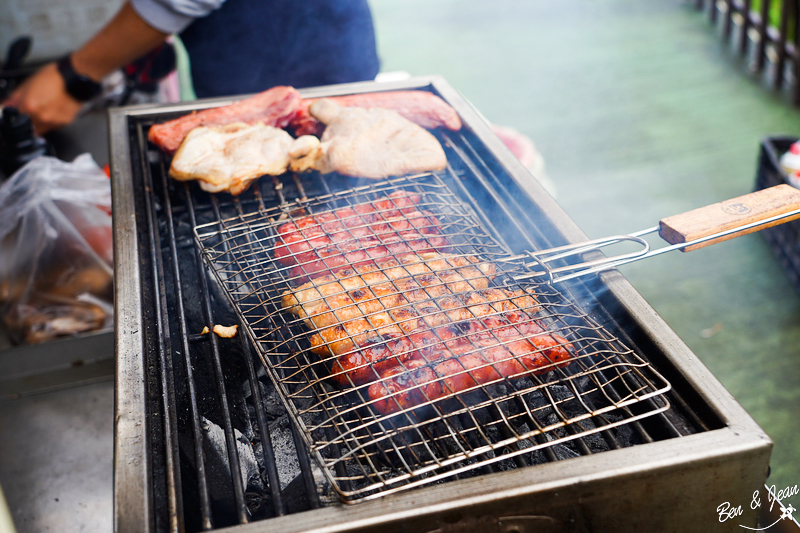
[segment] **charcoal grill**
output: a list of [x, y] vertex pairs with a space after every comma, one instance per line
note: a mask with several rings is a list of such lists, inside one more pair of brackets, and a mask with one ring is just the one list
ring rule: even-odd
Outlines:
[[[238, 531], [607, 531], [738, 530], [738, 524], [755, 526], [756, 514], [745, 505], [766, 478], [771, 441], [616, 270], [554, 287], [528, 284], [517, 288], [536, 295], [542, 320], [573, 343], [573, 361], [542, 374], [476, 386], [463, 397], [428, 402], [426, 415], [413, 409], [391, 417], [375, 412], [358, 387], [343, 392], [326, 383], [326, 365], [310, 355], [302, 326], [279, 310], [278, 301], [291, 280], [269, 259], [276, 224], [299, 210], [311, 214], [371, 200], [394, 190], [414, 191], [456, 242], [451, 253], [495, 259], [584, 240], [584, 235], [496, 138], [477, 112], [441, 78], [416, 78], [403, 83], [338, 85], [302, 91], [308, 97], [399, 89], [427, 90], [440, 95], [460, 113], [465, 126], [460, 132], [436, 132], [448, 155], [447, 171], [375, 182], [316, 175], [268, 177], [239, 197], [205, 194], [194, 184], [174, 183], [166, 176], [169, 160], [145, 141], [149, 126], [195, 109], [229, 103], [220, 99], [180, 105], [119, 108], [111, 112], [112, 177], [115, 218], [117, 390], [115, 453], [115, 528], [119, 531], [174, 531], [231, 528]], [[201, 333], [203, 326], [240, 324], [243, 334], [229, 340]], [[742, 520], [720, 523], [716, 507], [725, 502], [744, 506]], [[510, 261], [503, 268], [513, 274], [523, 267]]]

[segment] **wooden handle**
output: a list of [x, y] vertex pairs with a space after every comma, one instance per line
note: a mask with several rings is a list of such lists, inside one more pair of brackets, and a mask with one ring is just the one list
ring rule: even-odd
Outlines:
[[[800, 190], [785, 183], [732, 199], [662, 219], [659, 223], [659, 234], [663, 239], [672, 244], [684, 243], [742, 226], [795, 210], [800, 209]], [[682, 251], [690, 251], [765, 228], [800, 218], [800, 213], [775, 221], [686, 247]]]

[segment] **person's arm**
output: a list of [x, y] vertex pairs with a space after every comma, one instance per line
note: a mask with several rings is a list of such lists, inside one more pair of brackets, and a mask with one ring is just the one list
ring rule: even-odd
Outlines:
[[[110, 22], [79, 49], [71, 54], [72, 64], [76, 72], [99, 82], [108, 74], [128, 63], [142, 56], [163, 42], [169, 34], [152, 27], [126, 2]], [[58, 71], [55, 63], [49, 63], [22, 83], [3, 104], [16, 107], [22, 112], [30, 116], [37, 132], [42, 133], [68, 124], [74, 120], [83, 104], [71, 97], [66, 91], [63, 79]]]

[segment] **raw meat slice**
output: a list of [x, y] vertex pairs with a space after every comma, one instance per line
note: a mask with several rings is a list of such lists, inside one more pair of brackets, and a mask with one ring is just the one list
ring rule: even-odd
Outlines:
[[[441, 98], [429, 92], [409, 90], [410, 91], [393, 91], [356, 94], [343, 96], [327, 97], [340, 105], [347, 107], [376, 108], [390, 109], [398, 113], [405, 118], [424, 128], [431, 129], [442, 127], [455, 131], [463, 127], [458, 113]], [[298, 136], [308, 134], [320, 136], [325, 126], [309, 113], [309, 107], [319, 99], [303, 99], [302, 108], [291, 121], [289, 126]]]
[[303, 109], [301, 97], [296, 89], [286, 86], [278, 86], [228, 105], [198, 111], [161, 124], [152, 125], [148, 133], [148, 140], [170, 155], [174, 154], [190, 131], [199, 126], [220, 126], [240, 122], [251, 124], [258, 122], [279, 128], [285, 128], [294, 117]]

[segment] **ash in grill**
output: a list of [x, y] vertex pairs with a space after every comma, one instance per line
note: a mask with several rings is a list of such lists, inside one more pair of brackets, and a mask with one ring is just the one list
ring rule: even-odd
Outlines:
[[[390, 519], [396, 530], [436, 530], [431, 517], [443, 518], [447, 511], [521, 517], [533, 513], [573, 519], [572, 509], [551, 507], [550, 491], [582, 499], [590, 523], [618, 531], [608, 503], [619, 495], [599, 482], [575, 483], [578, 472], [614, 482], [620, 461], [630, 466], [626, 493], [691, 494], [703, 504], [692, 508], [677, 506], [672, 518], [694, 526], [721, 501], [744, 501], [753, 489], [735, 480], [759, 478], [768, 442], [741, 410], [713, 399], [726, 397], [706, 374], [688, 380], [698, 369], [690, 357], [652, 337], [666, 329], [630, 306], [630, 290], [604, 278], [570, 280], [557, 286], [513, 281], [524, 268], [517, 254], [565, 244], [566, 217], [548, 202], [531, 201], [498, 152], [502, 147], [464, 103], [457, 107], [467, 126], [457, 133], [436, 131], [450, 163], [446, 171], [374, 183], [314, 174], [265, 179], [238, 197], [205, 194], [195, 184], [177, 183], [167, 178], [168, 159], [146, 143], [149, 125], [188, 111], [112, 113], [113, 160], [133, 175], [112, 176], [115, 202], [118, 380], [115, 511], [118, 530], [194, 531], [265, 520], [265, 528], [303, 531], [357, 518], [359, 528], [383, 530], [385, 509], [368, 502], [339, 510], [326, 507], [384, 496], [422, 485], [434, 485], [392, 496], [393, 509], [426, 509], [418, 515], [400, 510]], [[354, 266], [347, 250], [335, 245], [325, 257], [304, 257], [289, 245], [279, 254], [281, 225], [378, 202], [394, 194], [414, 199], [412, 227], [371, 228], [375, 223], [347, 225], [342, 217], [332, 220], [349, 242], [377, 238], [367, 250], [399, 242], [410, 249], [365, 260], [365, 266], [393, 260], [405, 269], [434, 266], [434, 259], [404, 262], [404, 255], [440, 254], [458, 263], [425, 283], [417, 273], [391, 280], [388, 288], [419, 282], [423, 299], [384, 305], [385, 298], [402, 290], [351, 296], [363, 307], [379, 303], [393, 321], [401, 335], [374, 328], [347, 332], [340, 340], [392, 357], [386, 365], [404, 370], [413, 364], [417, 330], [401, 326], [467, 310], [446, 303], [457, 284], [482, 284], [505, 295], [490, 300], [488, 318], [508, 320], [492, 325], [481, 317], [451, 324], [452, 339], [428, 338], [443, 357], [420, 364], [434, 374], [409, 374], [410, 387], [386, 398], [383, 411], [369, 387], [392, 384], [375, 362], [338, 369], [322, 328], [312, 321], [328, 311], [304, 316], [291, 313], [283, 299], [306, 288], [312, 293], [364, 276], [343, 273]], [[494, 493], [516, 482], [517, 501], [492, 510], [489, 505], [459, 502], [461, 490], [475, 490], [468, 479], [451, 495], [452, 480], [476, 477]], [[535, 369], [502, 370], [502, 365], [525, 356], [509, 348], [518, 337], [552, 339], [568, 357], [550, 360], [542, 346], [525, 351], [542, 355]], [[436, 369], [443, 360], [485, 355], [482, 337], [509, 349], [500, 359], [448, 373]], [[211, 324], [239, 325], [243, 334], [229, 340], [199, 332]], [[654, 449], [674, 468], [655, 477], [647, 464]], [[540, 490], [537, 479], [552, 466], [569, 473]], [[663, 443], [692, 459], [691, 465], [663, 457]], [[712, 482], [679, 477], [705, 464]], [[715, 448], [721, 441], [729, 448], [725, 457], [737, 467], [726, 469]], [[590, 502], [580, 487], [608, 496]], [[128, 220], [134, 220], [134, 239], [125, 241]], [[460, 97], [440, 81], [450, 103]], [[633, 519], [633, 530], [642, 530], [646, 520]], [[649, 484], [657, 478], [671, 481], [657, 487]], [[309, 299], [293, 311], [313, 307]], [[404, 210], [395, 200], [386, 209]], [[300, 230], [294, 237], [314, 240]], [[481, 265], [493, 265], [491, 277]], [[460, 375], [462, 385], [449, 387]]]

